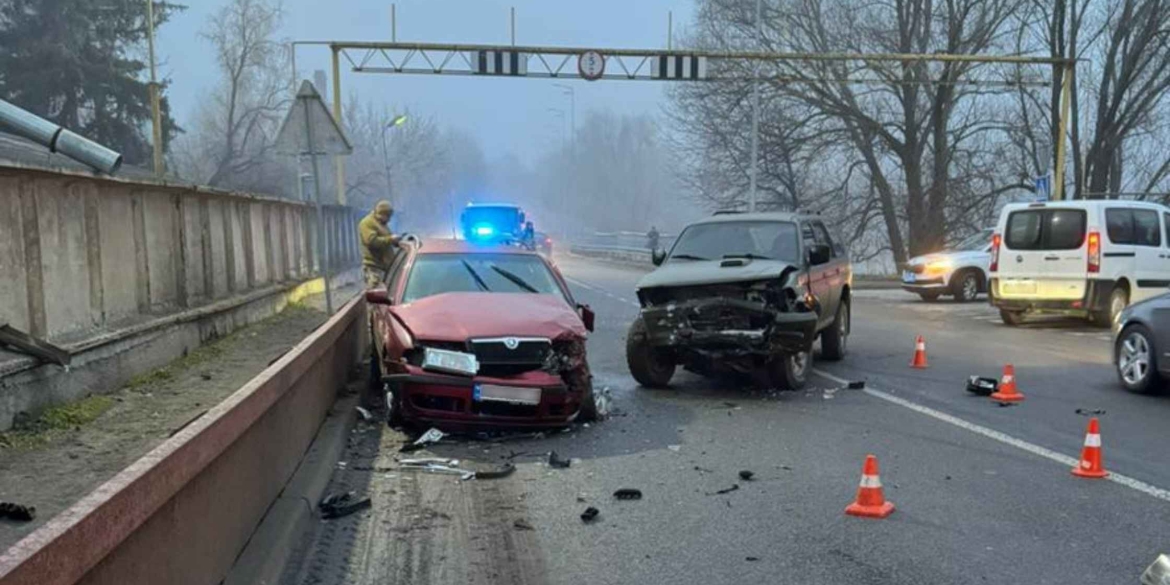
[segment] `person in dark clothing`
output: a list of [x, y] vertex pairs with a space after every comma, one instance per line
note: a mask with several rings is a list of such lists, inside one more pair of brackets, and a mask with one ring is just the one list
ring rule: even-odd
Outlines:
[[656, 227], [657, 226], [652, 226], [650, 230], [647, 234], [648, 242], [649, 249], [652, 251], [657, 250], [659, 246], [660, 235]]

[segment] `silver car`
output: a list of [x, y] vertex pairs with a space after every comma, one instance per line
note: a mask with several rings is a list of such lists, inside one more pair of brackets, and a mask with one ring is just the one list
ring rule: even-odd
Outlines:
[[943, 295], [950, 295], [958, 302], [969, 302], [975, 300], [978, 294], [987, 290], [988, 274], [991, 256], [990, 252], [993, 230], [985, 229], [961, 241], [950, 249], [938, 253], [915, 257], [908, 261], [902, 278], [904, 290], [920, 295], [924, 301], [933, 302]]
[[1121, 383], [1128, 390], [1141, 393], [1156, 391], [1162, 387], [1163, 380], [1170, 375], [1170, 292], [1129, 306], [1121, 312], [1115, 325], [1113, 360]]

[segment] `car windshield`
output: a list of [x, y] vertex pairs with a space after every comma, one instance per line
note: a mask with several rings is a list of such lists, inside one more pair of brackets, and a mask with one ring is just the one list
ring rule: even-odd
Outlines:
[[519, 254], [451, 253], [447, 254], [424, 254], [417, 257], [409, 274], [403, 298], [404, 303], [443, 293], [454, 292], [492, 292], [564, 295], [552, 272], [539, 257]]
[[670, 255], [671, 262], [681, 262], [701, 260], [716, 260], [728, 257], [748, 257], [777, 260], [797, 265], [799, 256], [798, 233], [795, 223], [786, 221], [737, 221], [700, 224], [689, 226], [680, 235]]
[[951, 247], [951, 251], [979, 251], [984, 249], [990, 245], [993, 230], [983, 230], [967, 237]]

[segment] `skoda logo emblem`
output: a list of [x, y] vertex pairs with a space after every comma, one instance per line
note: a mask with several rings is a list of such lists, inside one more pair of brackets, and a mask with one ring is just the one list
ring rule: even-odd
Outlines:
[[518, 348], [519, 344], [519, 340], [512, 337], [504, 338], [503, 342], [505, 347], [510, 350], [514, 350]]

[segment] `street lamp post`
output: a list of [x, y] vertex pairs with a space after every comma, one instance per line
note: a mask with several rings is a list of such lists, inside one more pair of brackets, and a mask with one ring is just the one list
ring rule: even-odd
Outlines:
[[[751, 121], [750, 166], [749, 213], [755, 213], [757, 204], [758, 164], [759, 118], [759, 60], [753, 64], [752, 100]], [[762, 0], [756, 0], [755, 9], [755, 26], [758, 39], [762, 42], [762, 30], [761, 26]]]
[[571, 129], [570, 134], [571, 145], [575, 150], [576, 134], [575, 111], [575, 91], [573, 87], [565, 84], [555, 83], [552, 85], [559, 88], [562, 90], [562, 94], [568, 96], [570, 100], [570, 125]]
[[386, 136], [386, 131], [395, 127], [400, 126], [408, 120], [405, 114], [396, 116], [382, 128], [381, 137], [382, 141], [384, 165], [387, 185], [387, 196], [393, 206], [393, 195], [391, 182], [390, 169]]
[[564, 124], [566, 120], [565, 112], [563, 110], [556, 108], [547, 108], [548, 112], [552, 113], [561, 119], [562, 144], [562, 148], [567, 139], [564, 132]]

